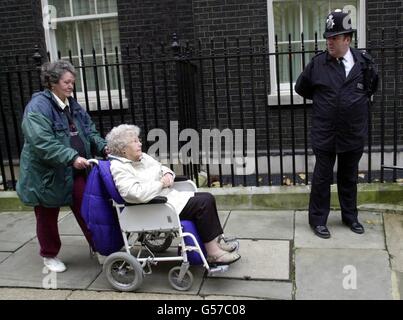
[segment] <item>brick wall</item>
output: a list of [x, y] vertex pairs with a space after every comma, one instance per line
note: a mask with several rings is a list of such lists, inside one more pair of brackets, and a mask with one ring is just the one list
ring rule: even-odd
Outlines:
[[34, 53], [34, 46], [37, 44], [42, 51], [46, 48], [42, 22], [41, 1], [35, 0], [22, 0], [18, 1], [6, 0], [2, 0], [0, 6], [0, 56], [31, 55]]
[[[403, 2], [399, 0], [381, 1], [371, 0], [367, 0], [367, 41], [368, 47], [373, 47], [377, 49], [370, 51], [377, 65], [381, 78], [380, 89], [383, 88], [384, 96], [379, 93], [374, 97], [374, 103], [372, 113], [374, 120], [373, 126], [374, 132], [374, 143], [379, 146], [382, 137], [380, 133], [382, 112], [384, 111], [388, 116], [385, 117], [385, 137], [384, 141], [385, 145], [393, 145], [394, 141], [393, 137], [395, 128], [394, 123], [396, 122], [398, 132], [400, 133], [403, 128], [401, 119], [403, 118], [403, 74], [398, 70], [403, 70], [403, 56], [401, 47], [398, 51], [392, 50], [395, 45], [402, 47], [403, 43]], [[399, 134], [397, 144], [402, 146], [403, 142], [401, 134]], [[384, 39], [382, 42], [382, 34]]]
[[144, 44], [153, 42], [159, 44], [160, 42], [171, 43], [171, 35], [176, 32], [182, 40], [189, 40], [193, 39], [193, 26], [192, 1], [186, 0], [152, 0], [148, 1], [134, 0], [118, 0], [118, 13], [120, 37], [122, 49], [127, 46], [134, 47], [140, 44]]

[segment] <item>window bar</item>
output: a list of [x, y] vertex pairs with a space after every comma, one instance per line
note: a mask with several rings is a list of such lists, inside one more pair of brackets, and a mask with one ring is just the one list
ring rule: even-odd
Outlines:
[[103, 46], [103, 54], [104, 66], [106, 82], [106, 87], [108, 99], [108, 102], [109, 116], [111, 127], [115, 126], [114, 125], [113, 112], [111, 93], [110, 82], [109, 68], [107, 55], [105, 46], [104, 48]]
[[[178, 109], [178, 130], [180, 131], [186, 127], [186, 107], [184, 97], [184, 73], [185, 71], [183, 65], [181, 48], [178, 42], [174, 42], [170, 47], [174, 50], [175, 64], [175, 76], [177, 89]], [[182, 163], [182, 168], [184, 175], [188, 175], [187, 165]], [[178, 142], [178, 147], [182, 147], [179, 141]], [[175, 40], [177, 35], [174, 35]], [[179, 157], [179, 155], [174, 155]]]
[[[199, 124], [198, 119], [197, 108], [196, 91], [197, 93], [196, 83], [196, 79], [197, 69], [190, 58], [193, 58], [193, 48], [189, 48], [189, 44], [187, 41], [188, 57], [189, 61], [188, 61], [190, 72], [190, 90], [191, 88], [190, 95], [190, 101], [192, 122], [194, 123], [194, 129], [198, 132], [200, 132]], [[200, 169], [200, 162], [196, 163], [198, 164], [193, 164], [193, 176], [195, 181], [197, 182], [196, 185], [198, 185], [198, 173]]]
[[0, 169], [2, 180], [3, 189], [4, 191], [7, 190], [7, 179], [5, 171], [3, 155], [0, 147]]
[[264, 84], [265, 109], [266, 139], [267, 159], [268, 181], [268, 185], [270, 186], [272, 185], [271, 174], [271, 155], [270, 136], [269, 113], [268, 90], [267, 72], [267, 68], [266, 59], [269, 58], [266, 45], [265, 38], [266, 37], [262, 36], [262, 48], [263, 56], [262, 54], [263, 62], [263, 72], [264, 78], [263, 76]]
[[[198, 43], [198, 51], [199, 65], [200, 83], [201, 97], [201, 101], [203, 120], [201, 128], [203, 128], [207, 122], [206, 117], [206, 105], [205, 98], [204, 77], [204, 68], [203, 70], [204, 65], [202, 57], [202, 54], [201, 41], [199, 38]], [[211, 186], [210, 177], [210, 169], [208, 161], [206, 163], [207, 183], [208, 188], [209, 187]], [[200, 156], [203, 157], [202, 152], [203, 154], [203, 149]]]
[[121, 119], [121, 123], [124, 123], [124, 119], [123, 100], [122, 95], [121, 76], [121, 71], [120, 73], [121, 64], [119, 61], [119, 55], [118, 48], [119, 47], [115, 46], [115, 54], [116, 68], [117, 76], [118, 88], [119, 102], [119, 106]]
[[127, 59], [127, 75], [129, 82], [129, 88], [130, 110], [132, 123], [136, 123], [134, 108], [134, 104], [133, 87], [132, 71], [131, 69], [132, 63], [130, 59], [130, 50], [128, 46], [126, 47]]
[[380, 137], [381, 151], [380, 149], [381, 155], [381, 171], [380, 180], [382, 184], [384, 181], [384, 170], [385, 144], [384, 139], [385, 141], [385, 75], [386, 77], [385, 70], [385, 48], [384, 28], [382, 28], [381, 37], [381, 82], [380, 80], [381, 88], [381, 99], [380, 103], [381, 113]]
[[[372, 99], [369, 99], [368, 106], [368, 161], [367, 178], [367, 182], [371, 184], [372, 178], [372, 108]], [[371, 33], [369, 27], [368, 29], [368, 48], [372, 47], [371, 46], [371, 39], [370, 37]]]
[[154, 57], [153, 48], [152, 44], [149, 44], [150, 54], [151, 59], [150, 63], [151, 77], [151, 81], [152, 95], [153, 101], [154, 121], [154, 125], [157, 129], [159, 127], [158, 120], [157, 101], [156, 92], [155, 73]]
[[[69, 53], [69, 59], [70, 63], [74, 66], [74, 63], [73, 62], [71, 49], [70, 48], [68, 55]], [[74, 82], [73, 91], [73, 95], [76, 100], [77, 100], [77, 95], [76, 86]], [[75, 66], [75, 69], [79, 71], [80, 70], [80, 66], [78, 65], [79, 66]]]
[[293, 68], [292, 59], [292, 52], [291, 35], [289, 32], [288, 37], [288, 50], [289, 72], [289, 81], [290, 87], [289, 85], [290, 93], [290, 104], [291, 106], [290, 110], [291, 124], [291, 134], [292, 156], [292, 173], [293, 185], [296, 185], [296, 176], [295, 145], [295, 114], [294, 105], [293, 92], [294, 94], [293, 87], [293, 83], [292, 66]]
[[95, 48], [92, 49], [93, 61], [93, 65], [94, 77], [95, 85], [96, 97], [97, 105], [98, 117], [100, 132], [102, 136], [105, 134], [103, 124], [103, 120], [101, 106], [100, 96], [99, 87], [98, 74], [97, 65]]
[[[142, 112], [143, 118], [143, 124], [145, 136], [146, 137], [146, 133], [148, 133], [148, 128], [146, 110], [145, 92], [144, 81], [144, 76], [142, 58], [141, 45], [137, 45], [137, 49], [139, 61], [138, 66], [139, 64], [139, 77], [141, 89]], [[145, 148], [148, 149], [148, 142], [146, 138], [144, 139], [145, 144]]]
[[193, 106], [191, 103], [191, 99], [193, 86], [191, 85], [193, 70], [192, 71], [190, 60], [189, 61], [190, 53], [189, 42], [187, 41], [186, 43], [184, 59], [184, 71], [185, 69], [184, 80], [185, 80], [184, 84], [186, 88], [185, 93], [186, 114], [188, 126], [189, 126], [194, 129], [196, 128], [196, 124], [193, 120], [192, 112]]
[[[165, 44], [161, 42], [160, 44], [161, 48], [162, 68], [163, 77], [164, 95], [165, 104], [166, 122], [166, 129], [168, 142], [167, 147], [167, 151], [169, 159], [170, 167], [171, 170], [173, 170], [173, 164], [170, 158], [170, 117], [169, 104], [168, 91], [168, 87], [166, 59]], [[196, 181], [197, 187], [199, 187], [198, 185], [198, 181]]]
[[[217, 90], [217, 79], [216, 74], [215, 57], [214, 40], [213, 38], [210, 42], [210, 53], [212, 66], [213, 88], [214, 109], [215, 117], [215, 124], [217, 129], [221, 128], [220, 127], [219, 122], [219, 117]], [[221, 139], [219, 139], [218, 146], [218, 150], [217, 150], [219, 158], [218, 160], [219, 162], [218, 166], [219, 170], [219, 182], [221, 188], [223, 186], [222, 167], [221, 161], [222, 157], [221, 153], [222, 147]]]
[[[308, 137], [307, 130], [308, 126], [307, 115], [307, 111], [306, 98], [303, 98], [303, 109], [304, 129], [304, 152], [305, 172], [305, 177], [304, 181], [305, 185], [308, 185]], [[305, 68], [305, 62], [306, 64], [305, 57], [305, 52], [304, 35], [305, 34], [301, 33], [301, 37], [302, 65], [302, 72]]]
[[7, 71], [6, 74], [8, 92], [9, 102], [11, 113], [13, 126], [14, 126], [15, 141], [17, 149], [18, 154], [21, 154], [21, 145], [20, 140], [19, 129], [17, 128], [21, 127], [18, 125], [17, 116], [15, 112], [13, 94], [13, 90], [12, 85], [11, 74], [10, 76], [11, 71]]
[[[394, 76], [393, 83], [394, 81], [393, 108], [394, 129], [393, 136], [393, 165], [397, 167], [397, 158], [398, 154], [397, 150], [398, 130], [398, 118], [399, 118], [397, 110], [397, 102], [396, 98], [398, 95], [397, 82], [398, 84], [398, 48], [399, 44], [398, 33], [398, 29], [396, 26], [395, 30], [395, 34], [394, 55], [393, 63], [394, 67]], [[395, 167], [393, 170], [393, 182], [396, 182], [396, 178], [397, 171]]]
[[[228, 61], [227, 40], [228, 39], [224, 38], [224, 62], [225, 74], [226, 94], [226, 98], [228, 126], [230, 128], [232, 128], [231, 107], [230, 97], [229, 90], [230, 90], [229, 85], [229, 68]], [[234, 176], [234, 163], [233, 165], [234, 157], [234, 145], [235, 144], [231, 145], [231, 183], [233, 187], [235, 185]]]
[[[244, 116], [243, 103], [242, 88], [241, 67], [241, 63], [240, 58], [241, 52], [240, 47], [239, 38], [237, 38], [236, 42], [237, 48], [236, 46], [237, 54], [237, 61], [238, 81], [238, 89], [240, 108], [240, 119], [242, 132], [243, 138], [245, 134], [244, 132], [245, 130], [244, 123]], [[243, 174], [243, 186], [247, 186], [246, 180], [246, 176], [247, 175]], [[245, 140], [243, 144], [243, 150], [242, 155], [244, 158], [245, 154]]]
[[90, 107], [89, 103], [88, 94], [87, 82], [86, 75], [86, 68], [84, 56], [83, 51], [82, 47], [80, 50], [81, 69], [82, 77], [83, 88], [85, 99], [87, 113], [88, 112], [90, 111]]
[[[28, 84], [29, 96], [31, 97], [33, 93], [32, 78], [32, 71], [28, 66], [27, 73]], [[26, 65], [29, 66], [30, 66], [30, 63], [29, 58], [30, 57], [26, 56]], [[24, 109], [25, 111], [25, 107], [24, 105]]]
[[276, 73], [277, 91], [278, 119], [279, 149], [280, 171], [280, 182], [282, 186], [284, 184], [283, 177], [284, 172], [283, 161], [283, 153], [282, 132], [282, 126], [281, 105], [281, 99], [280, 84], [279, 63], [279, 54], [278, 41], [278, 37], [279, 36], [275, 35], [275, 51]]
[[21, 71], [20, 64], [19, 56], [17, 54], [16, 58], [17, 74], [19, 92], [21, 107], [22, 113], [24, 112], [25, 106], [24, 95], [23, 88], [23, 84]]
[[[190, 62], [188, 59], [190, 55], [189, 43], [187, 40], [185, 48], [185, 53], [183, 56], [183, 84], [185, 89], [183, 93], [184, 93], [184, 98], [186, 109], [185, 117], [186, 119], [187, 126], [193, 129], [197, 126], [193, 121], [192, 114], [192, 110], [193, 106], [191, 103], [191, 93], [192, 87], [191, 83], [192, 71]], [[189, 177], [193, 178], [193, 169], [191, 161], [187, 166]]]
[[[9, 168], [11, 176], [12, 184], [14, 190], [15, 190], [16, 182], [14, 171], [10, 141], [8, 130], [8, 124], [7, 126], [8, 121], [6, 115], [4, 111], [4, 107], [2, 101], [3, 94], [0, 94], [0, 106], [1, 114], [3, 122], [4, 137], [5, 139], [6, 149], [8, 157]], [[3, 181], [5, 190], [7, 190], [8, 189], [6, 177], [5, 176], [4, 183]], [[1, 82], [0, 84], [0, 93], [2, 93]]]
[[[254, 55], [252, 44], [252, 39], [253, 38], [249, 37], [249, 54], [250, 52], [249, 59], [250, 78], [251, 86], [252, 110], [253, 128], [255, 129], [257, 128], [256, 119], [256, 103], [255, 90], [254, 69], [254, 60], [253, 53]], [[255, 140], [255, 148], [254, 152], [255, 162], [255, 180], [256, 186], [259, 186], [259, 178], [258, 161], [257, 144]]]

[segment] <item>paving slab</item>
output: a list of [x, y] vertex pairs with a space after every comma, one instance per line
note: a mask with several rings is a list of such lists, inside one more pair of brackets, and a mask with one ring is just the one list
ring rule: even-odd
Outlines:
[[101, 268], [95, 258], [90, 260], [88, 245], [84, 237], [72, 236], [61, 236], [62, 247], [58, 256], [67, 266], [67, 271], [62, 273], [50, 273], [43, 265], [42, 259], [39, 255], [39, 246], [36, 239], [31, 241], [15, 252], [0, 264], [0, 286], [29, 287], [43, 288], [56, 286], [61, 289], [85, 289], [92, 283], [101, 272]]
[[365, 234], [357, 234], [353, 232], [341, 222], [341, 215], [339, 211], [332, 211], [329, 216], [327, 225], [331, 234], [331, 239], [324, 239], [320, 238], [314, 234], [308, 223], [308, 211], [300, 211], [295, 213], [295, 242], [294, 244], [296, 248], [322, 248], [367, 249], [385, 249], [384, 232], [382, 214], [371, 212], [359, 212], [359, 220], [363, 225], [365, 229]]
[[12, 253], [13, 252], [0, 252], [0, 263], [9, 257]]
[[[161, 262], [156, 266], [152, 266], [152, 274], [145, 275], [142, 286], [135, 292], [140, 293], [153, 293], [176, 294], [179, 292], [172, 288], [168, 280], [168, 274], [171, 268], [175, 266], [180, 266], [180, 262], [175, 262], [169, 261], [167, 262]], [[192, 287], [187, 292], [180, 292], [180, 294], [193, 295], [197, 295], [201, 285], [205, 271], [204, 268], [196, 266], [191, 266], [189, 270], [193, 273], [194, 281]], [[105, 290], [110, 291], [114, 289], [109, 283], [104, 273], [102, 272], [89, 287], [90, 290]], [[177, 248], [170, 248], [165, 253], [157, 255], [160, 257], [176, 256], [177, 252]]]
[[392, 299], [391, 271], [389, 265], [389, 257], [387, 251], [383, 250], [365, 249], [324, 249], [297, 249], [295, 253], [295, 262], [296, 300], [361, 300], [365, 299], [372, 300], [387, 300]]
[[204, 282], [201, 289], [200, 295], [207, 298], [212, 295], [218, 295], [227, 296], [228, 299], [233, 296], [266, 299], [275, 299], [288, 300], [292, 299], [292, 282], [272, 281], [243, 280], [214, 278], [207, 278]]
[[0, 215], [0, 251], [15, 251], [36, 236], [36, 222], [35, 215], [31, 212], [2, 212]]
[[199, 296], [194, 296], [183, 294], [177, 292], [174, 294], [158, 294], [148, 293], [126, 292], [120, 292], [102, 291], [102, 292], [87, 290], [88, 291], [76, 290], [66, 299], [71, 300], [203, 300], [203, 298]]
[[204, 297], [204, 300], [263, 300], [263, 298], [257, 298], [241, 296], [234, 296], [228, 295], [230, 296], [220, 295], [209, 295]]
[[229, 235], [233, 235], [239, 238], [248, 239], [268, 239], [289, 240], [293, 238], [294, 211], [279, 211], [257, 210], [232, 210], [230, 213], [225, 229], [225, 233]]
[[59, 232], [60, 235], [81, 235], [83, 234], [77, 222], [73, 213], [70, 212], [60, 219], [58, 224]]
[[230, 265], [228, 271], [224, 273], [220, 273], [210, 276], [211, 277], [259, 280], [288, 280], [290, 277], [290, 241], [274, 240], [240, 240], [240, 251], [241, 259], [235, 263]]
[[391, 258], [392, 269], [396, 271], [403, 272], [403, 215], [389, 214], [384, 214], [384, 223], [387, 247]]
[[66, 300], [69, 295], [73, 292], [70, 290], [60, 290], [42, 289], [20, 288], [0, 288], [0, 300]]
[[395, 298], [398, 299], [403, 300], [403, 272], [395, 272], [395, 274], [397, 281], [397, 286], [398, 286], [397, 290], [398, 296]]

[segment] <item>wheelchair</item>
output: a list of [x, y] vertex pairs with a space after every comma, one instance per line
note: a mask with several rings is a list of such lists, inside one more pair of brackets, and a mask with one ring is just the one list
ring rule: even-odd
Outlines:
[[[167, 197], [157, 197], [145, 204], [129, 204], [112, 196], [111, 201], [117, 217], [124, 244], [123, 251], [117, 251], [107, 255], [103, 263], [103, 270], [110, 285], [115, 289], [121, 291], [134, 291], [140, 288], [146, 275], [152, 275], [152, 268], [161, 262], [176, 261], [181, 264], [171, 268], [168, 274], [169, 283], [175, 290], [186, 291], [191, 288], [194, 280], [193, 275], [189, 269], [190, 265], [202, 265], [209, 275], [224, 272], [229, 269], [229, 265], [210, 266], [206, 259], [206, 252], [192, 221], [181, 221], [173, 206], [167, 202]], [[197, 188], [193, 181], [182, 178], [175, 180], [173, 187], [179, 191], [191, 191], [196, 192]], [[179, 241], [177, 255], [167, 257], [166, 250], [171, 247], [172, 242], [176, 237]], [[98, 165], [100, 160], [92, 159], [88, 161], [93, 165]], [[224, 239], [224, 241], [237, 241], [234, 239]], [[113, 182], [112, 177], [108, 169], [109, 178]]]

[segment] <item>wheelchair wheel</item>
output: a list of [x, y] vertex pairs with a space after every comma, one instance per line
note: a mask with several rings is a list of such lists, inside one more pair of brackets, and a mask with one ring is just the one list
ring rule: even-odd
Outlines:
[[133, 291], [139, 288], [143, 281], [143, 270], [140, 264], [135, 257], [124, 252], [116, 252], [107, 257], [104, 263], [103, 268], [107, 278], [112, 287], [120, 291]]
[[177, 267], [174, 267], [170, 270], [168, 275], [168, 279], [172, 287], [177, 290], [182, 291], [186, 291], [190, 289], [193, 283], [194, 277], [193, 279], [193, 274], [188, 270], [187, 269], [186, 273], [183, 278], [182, 281], [179, 281], [178, 278], [180, 271], [181, 267], [179, 266], [175, 266]]
[[140, 241], [145, 245], [154, 253], [160, 253], [164, 252], [171, 246], [174, 236], [172, 233], [168, 232], [160, 232], [156, 231], [158, 232], [153, 232], [145, 233], [141, 236]]

